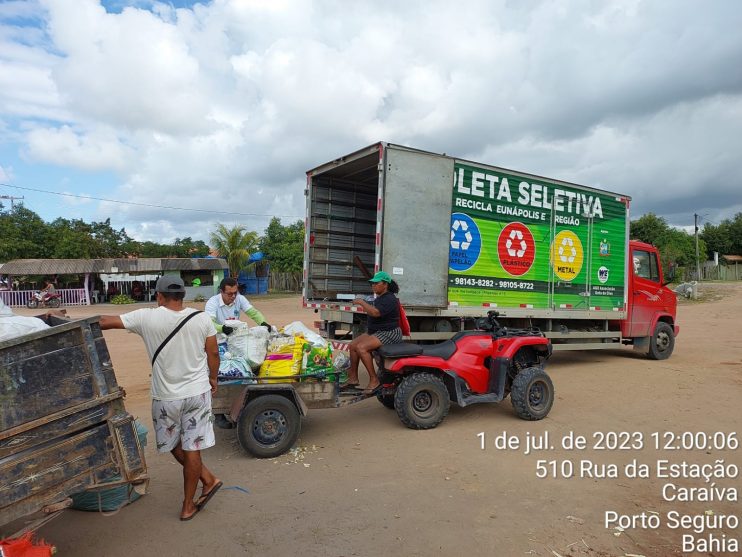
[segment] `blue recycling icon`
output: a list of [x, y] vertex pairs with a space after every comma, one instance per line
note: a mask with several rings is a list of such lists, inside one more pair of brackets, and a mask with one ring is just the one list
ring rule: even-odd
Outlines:
[[479, 229], [475, 221], [467, 215], [462, 213], [453, 213], [451, 217], [450, 239], [449, 264], [450, 269], [456, 271], [466, 271], [475, 265], [480, 255], [482, 243]]

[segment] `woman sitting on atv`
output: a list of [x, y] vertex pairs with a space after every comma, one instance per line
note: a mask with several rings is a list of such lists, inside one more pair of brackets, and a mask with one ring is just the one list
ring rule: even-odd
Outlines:
[[399, 302], [395, 295], [399, 290], [397, 283], [393, 281], [388, 273], [379, 270], [369, 281], [375, 297], [371, 302], [358, 298], [354, 300], [354, 304], [361, 306], [368, 316], [367, 332], [354, 339], [349, 346], [351, 363], [348, 373], [348, 381], [341, 385], [341, 389], [354, 389], [359, 386], [358, 369], [361, 361], [369, 374], [369, 383], [363, 393], [368, 396], [375, 394], [381, 386], [374, 370], [374, 365], [371, 353], [382, 345], [398, 343], [402, 342], [402, 332], [400, 328], [400, 317]]

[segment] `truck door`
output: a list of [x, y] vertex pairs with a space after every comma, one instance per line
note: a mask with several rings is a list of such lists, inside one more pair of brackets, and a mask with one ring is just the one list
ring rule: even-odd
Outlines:
[[656, 304], [660, 299], [659, 292], [661, 285], [660, 267], [656, 252], [632, 247], [629, 263], [630, 267], [630, 298], [631, 302], [629, 306], [630, 334], [627, 336], [636, 337], [641, 337], [649, 335], [656, 308]]
[[400, 298], [403, 303], [414, 306], [445, 307], [447, 303], [447, 285], [453, 175], [454, 161], [448, 157], [404, 149], [398, 146], [389, 146], [386, 151], [385, 166], [385, 181], [383, 193], [383, 232], [382, 267], [401, 285]]

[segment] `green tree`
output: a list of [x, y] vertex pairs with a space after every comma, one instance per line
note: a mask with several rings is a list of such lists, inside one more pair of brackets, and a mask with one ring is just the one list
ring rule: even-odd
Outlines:
[[283, 226], [278, 218], [274, 217], [269, 224], [260, 242], [260, 249], [271, 265], [272, 269], [281, 272], [301, 272], [303, 265], [304, 222], [300, 220], [288, 226]]
[[0, 204], [0, 261], [4, 262], [15, 259], [48, 257], [49, 244], [50, 240], [46, 223], [34, 212], [26, 207], [21, 203], [6, 211]]
[[710, 223], [705, 223], [699, 237], [704, 241], [707, 247], [709, 255], [716, 251], [720, 254], [734, 254], [732, 244], [731, 221], [725, 220], [717, 226]]
[[[682, 230], [676, 229], [668, 225], [665, 219], [654, 214], [650, 213], [630, 223], [630, 232], [631, 238], [655, 245], [659, 249], [664, 270], [668, 271], [670, 263], [682, 266], [695, 266], [695, 237]], [[702, 239], [699, 243], [699, 262], [706, 259], [706, 247]]]
[[251, 253], [257, 250], [259, 241], [257, 233], [253, 231], [246, 231], [245, 227], [238, 225], [228, 228], [222, 224], [218, 224], [216, 230], [210, 234], [210, 242], [212, 246], [217, 252], [219, 256], [226, 259], [232, 276], [236, 276], [245, 265]]

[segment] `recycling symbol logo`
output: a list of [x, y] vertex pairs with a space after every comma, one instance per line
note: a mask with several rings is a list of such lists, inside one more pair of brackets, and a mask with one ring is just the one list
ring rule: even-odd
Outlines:
[[558, 252], [560, 260], [564, 263], [574, 263], [575, 259], [577, 255], [577, 251], [574, 246], [574, 242], [572, 238], [568, 236], [564, 236], [561, 241], [558, 248]]
[[451, 217], [449, 257], [449, 266], [451, 270], [458, 271], [464, 271], [468, 270], [475, 265], [480, 255], [482, 244], [481, 235], [478, 226], [474, 220], [466, 214], [460, 213], [454, 213]]
[[506, 248], [509, 256], [514, 257], [522, 258], [527, 250], [527, 244], [523, 238], [523, 234], [521, 230], [513, 229], [508, 236], [506, 243]]
[[[473, 239], [469, 226], [466, 220], [454, 220], [451, 229], [451, 248], [454, 249], [468, 250]], [[463, 232], [463, 240], [456, 239], [460, 236], [458, 233], [459, 231]]]
[[505, 271], [512, 276], [521, 276], [528, 272], [531, 268], [535, 259], [536, 251], [536, 247], [533, 235], [528, 227], [524, 224], [520, 222], [514, 222], [506, 225], [500, 233], [498, 240], [498, 256], [500, 264]]
[[570, 282], [575, 279], [580, 272], [582, 268], [584, 256], [584, 250], [581, 242], [575, 233], [570, 230], [563, 230], [556, 235], [553, 242], [551, 258], [554, 271], [557, 277], [565, 281]]

